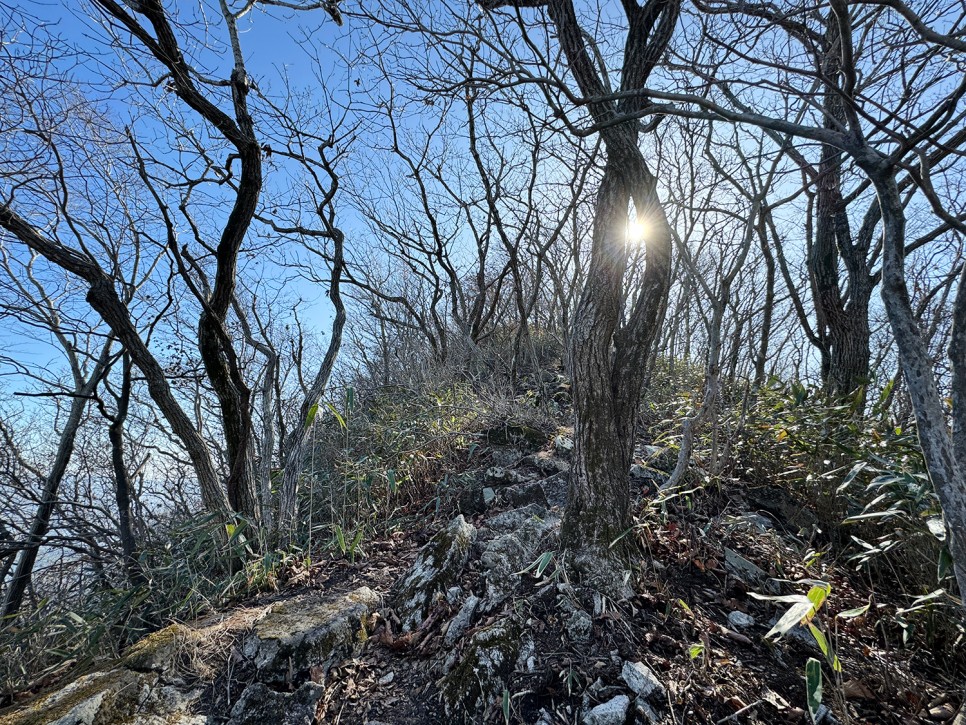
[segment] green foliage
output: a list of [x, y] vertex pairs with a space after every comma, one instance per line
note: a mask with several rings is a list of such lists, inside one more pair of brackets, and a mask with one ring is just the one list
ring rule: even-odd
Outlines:
[[472, 441], [472, 432], [481, 426], [481, 403], [468, 384], [451, 384], [418, 388], [384, 387], [368, 392], [351, 385], [343, 391], [341, 405], [326, 400], [320, 408], [330, 414], [316, 420], [305, 462], [300, 506], [303, 529], [294, 538], [305, 546], [311, 546], [313, 532], [331, 532], [330, 547], [353, 559], [364, 553], [364, 542], [379, 529], [391, 528], [419, 502], [436, 495], [436, 486], [445, 473], [460, 466]]
[[823, 692], [821, 663], [817, 659], [809, 658], [806, 663], [805, 669], [806, 691], [806, 700], [809, 713], [812, 720], [816, 724], [819, 720], [819, 713], [822, 703]]
[[738, 470], [754, 481], [780, 482], [815, 508], [823, 532], [838, 547], [848, 551], [854, 565], [887, 582], [890, 587], [904, 587], [914, 596], [934, 588], [938, 572], [943, 579], [951, 573], [941, 564], [944, 560], [939, 502], [928, 478], [914, 428], [900, 426], [887, 411], [888, 388], [862, 416], [860, 393], [841, 403], [830, 401], [819, 392], [797, 383], [783, 385], [773, 380], [759, 394], [735, 451]]

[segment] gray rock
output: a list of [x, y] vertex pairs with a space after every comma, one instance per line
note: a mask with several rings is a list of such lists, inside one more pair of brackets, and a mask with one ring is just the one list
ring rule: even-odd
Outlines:
[[497, 537], [488, 543], [480, 559], [485, 575], [486, 595], [483, 607], [485, 611], [491, 611], [513, 593], [520, 583], [519, 573], [535, 561], [541, 553], [541, 539], [556, 524], [558, 520], [543, 520], [530, 516], [517, 528], [511, 532]]
[[400, 619], [402, 631], [407, 632], [417, 629], [428, 615], [429, 607], [438, 594], [445, 591], [456, 583], [468, 559], [471, 546], [477, 534], [477, 530], [460, 515], [445, 529], [437, 533], [421, 551], [409, 572], [394, 588], [392, 596], [396, 612]]
[[641, 698], [636, 698], [634, 702], [635, 709], [645, 724], [652, 725], [660, 725], [664, 720], [657, 710], [649, 703]]
[[504, 533], [512, 532], [521, 528], [529, 521], [535, 519], [546, 520], [551, 516], [546, 508], [538, 504], [529, 504], [522, 507], [506, 511], [492, 517], [486, 521], [487, 527], [494, 531]]
[[521, 507], [534, 504], [545, 508], [548, 504], [546, 495], [543, 486], [538, 482], [529, 482], [527, 483], [510, 486], [501, 489], [497, 496], [498, 502], [502, 505], [507, 505], [517, 507]]
[[493, 488], [489, 487], [482, 488], [482, 498], [484, 506], [488, 506], [496, 499], [496, 494]]
[[583, 717], [583, 725], [624, 725], [627, 718], [627, 714], [630, 704], [630, 699], [625, 695], [619, 695], [606, 702], [601, 704], [593, 708]]
[[759, 533], [763, 533], [774, 528], [772, 520], [767, 517], [757, 513], [752, 512], [748, 512], [743, 514], [726, 518], [727, 525], [732, 528], [755, 531]]
[[256, 683], [247, 687], [238, 701], [232, 709], [228, 725], [263, 725], [270, 722], [280, 725], [312, 725], [315, 721], [318, 704], [325, 692], [325, 687], [311, 682], [306, 682], [293, 693], [275, 692], [262, 683]]
[[540, 482], [545, 494], [548, 506], [555, 507], [564, 508], [567, 501], [569, 482], [569, 472], [563, 472], [549, 477]]
[[526, 477], [515, 471], [499, 466], [493, 466], [486, 470], [484, 477], [484, 482], [491, 487], [496, 487], [519, 484], [527, 481]]
[[[821, 650], [814, 637], [811, 632], [800, 624], [796, 624], [777, 639], [792, 640], [807, 649], [816, 654], [820, 654]], [[779, 620], [780, 616], [776, 615], [768, 623], [768, 627], [773, 627]]]
[[637, 463], [631, 465], [629, 473], [632, 478], [643, 479], [647, 479], [649, 475], [648, 469], [642, 465]]
[[125, 668], [139, 672], [164, 672], [169, 671], [176, 666], [178, 658], [183, 651], [185, 643], [191, 636], [191, 632], [188, 628], [178, 624], [173, 624], [144, 637], [129, 649], [122, 660], [122, 664]]
[[529, 632], [525, 632], [522, 638], [520, 650], [515, 667], [516, 671], [530, 674], [536, 671], [536, 644], [534, 638]]
[[370, 616], [379, 605], [379, 596], [367, 587], [362, 587], [338, 599], [326, 599], [315, 593], [286, 601], [272, 607], [256, 625], [241, 646], [242, 654], [254, 663], [260, 680], [269, 683], [280, 683], [289, 681], [292, 675], [307, 672], [310, 667], [320, 667], [325, 671], [353, 654], [364, 640]]
[[631, 479], [639, 485], [646, 486], [659, 487], [668, 480], [669, 476], [665, 473], [651, 467], [635, 463], [630, 468], [629, 472]]
[[484, 486], [480, 480], [463, 476], [457, 478], [454, 483], [457, 499], [456, 503], [458, 512], [467, 516], [483, 513], [486, 508], [486, 502], [484, 496]]
[[487, 703], [504, 690], [506, 678], [511, 674], [520, 652], [520, 628], [513, 620], [506, 620], [480, 630], [473, 635], [465, 648], [461, 662], [440, 680], [439, 686], [447, 722], [472, 723], [480, 721]]
[[570, 463], [562, 458], [545, 451], [541, 451], [527, 458], [526, 461], [544, 474], [554, 474], [569, 471], [570, 467]]
[[724, 549], [725, 559], [724, 565], [727, 571], [747, 584], [757, 587], [763, 587], [770, 593], [774, 594], [780, 592], [780, 584], [769, 576], [766, 572], [752, 562], [746, 559], [736, 552], [727, 547]]
[[557, 435], [554, 439], [554, 449], [565, 454], [572, 452], [575, 445], [573, 439], [567, 436], [561, 435]]
[[480, 599], [474, 595], [471, 594], [451, 621], [446, 633], [444, 640], [446, 646], [451, 647], [462, 637], [472, 624], [473, 617], [480, 603]]
[[657, 702], [664, 702], [667, 696], [665, 687], [652, 670], [646, 665], [640, 662], [624, 661], [621, 673], [622, 678], [631, 690], [642, 699]]
[[571, 613], [566, 622], [565, 627], [568, 637], [575, 643], [579, 644], [588, 642], [591, 636], [593, 627], [593, 621], [590, 615], [586, 612], [577, 608]]
[[731, 611], [728, 616], [728, 620], [732, 627], [737, 630], [744, 630], [752, 627], [755, 625], [756, 621], [754, 617], [740, 611]]
[[538, 718], [534, 724], [535, 725], [554, 725], [554, 719], [552, 715], [545, 709], [541, 709], [538, 714]]
[[449, 604], [454, 605], [459, 601], [462, 595], [462, 589], [458, 586], [454, 586], [447, 589], [446, 594], [446, 599]]
[[171, 686], [163, 684], [157, 672], [142, 673], [121, 667], [116, 669], [84, 675], [53, 693], [39, 698], [26, 707], [3, 718], [4, 725], [33, 725], [38, 722], [53, 725], [99, 725], [103, 723], [131, 722], [134, 717], [139, 725], [202, 725], [206, 720], [203, 716], [191, 714], [193, 707], [200, 697], [201, 690], [183, 691]]

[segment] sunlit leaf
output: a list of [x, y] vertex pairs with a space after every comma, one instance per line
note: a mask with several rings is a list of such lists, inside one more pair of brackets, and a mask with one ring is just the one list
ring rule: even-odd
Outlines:
[[819, 711], [821, 707], [823, 694], [821, 665], [820, 661], [814, 658], [809, 658], [806, 663], [805, 670], [807, 705], [813, 723], [817, 723]]

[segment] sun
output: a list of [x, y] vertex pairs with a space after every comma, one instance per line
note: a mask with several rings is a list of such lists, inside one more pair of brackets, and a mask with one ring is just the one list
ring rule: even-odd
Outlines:
[[645, 244], [650, 238], [653, 231], [653, 224], [646, 218], [638, 217], [629, 220], [626, 233], [627, 241], [634, 244]]

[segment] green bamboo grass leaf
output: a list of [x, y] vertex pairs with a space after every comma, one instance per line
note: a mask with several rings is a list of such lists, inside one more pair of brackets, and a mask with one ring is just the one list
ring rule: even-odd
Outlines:
[[317, 415], [319, 407], [319, 403], [317, 402], [312, 405], [307, 414], [305, 422], [304, 427], [307, 431], [311, 427]]
[[837, 618], [846, 619], [852, 619], [864, 615], [870, 609], [870, 605], [866, 603], [866, 605], [847, 610], [840, 612], [836, 615]]
[[331, 403], [326, 403], [326, 406], [336, 419], [343, 430], [346, 430], [347, 428], [346, 420]]
[[821, 707], [823, 694], [821, 665], [820, 661], [814, 658], [809, 658], [805, 667], [805, 672], [807, 703], [809, 713], [814, 724], [818, 722], [819, 711]]
[[805, 600], [792, 605], [764, 637], [767, 639], [783, 636], [809, 616], [813, 609], [813, 603], [805, 597]]
[[543, 554], [538, 561], [538, 564], [536, 570], [536, 576], [538, 577], [542, 576], [544, 572], [552, 560], [555, 552], [551, 550]]

